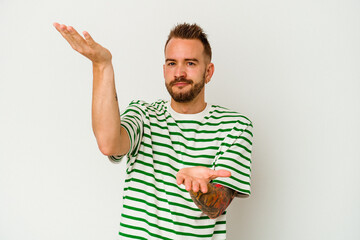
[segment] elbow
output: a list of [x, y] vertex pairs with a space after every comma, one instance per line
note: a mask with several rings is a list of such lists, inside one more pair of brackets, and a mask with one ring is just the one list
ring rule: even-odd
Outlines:
[[115, 155], [112, 153], [114, 152], [110, 150], [112, 149], [107, 146], [102, 145], [98, 145], [99, 149], [102, 154], [106, 156], [110, 156]]
[[206, 214], [210, 217], [208, 218], [214, 219], [218, 218], [221, 214], [216, 214], [212, 215], [210, 214]]
[[97, 141], [98, 147], [100, 151], [103, 155], [108, 156], [118, 155], [114, 146], [114, 144], [112, 144], [112, 141], [97, 138]]
[[225, 209], [214, 208], [210, 208], [208, 209], [206, 210], [208, 211], [202, 211], [208, 216], [210, 217], [208, 218], [214, 219], [218, 218], [220, 216], [224, 213]]
[[97, 141], [98, 147], [101, 153], [106, 156], [117, 156], [126, 154], [127, 152], [118, 141], [111, 139], [103, 139], [97, 138]]

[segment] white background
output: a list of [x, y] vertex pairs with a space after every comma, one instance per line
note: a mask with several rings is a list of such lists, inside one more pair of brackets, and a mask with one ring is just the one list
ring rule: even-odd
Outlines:
[[79, 31], [87, 30], [100, 43], [112, 51], [120, 109], [124, 109], [132, 99], [141, 99], [151, 102], [160, 98], [168, 99], [162, 74], [163, 48], [169, 30], [178, 22], [198, 23], [208, 34], [213, 49], [214, 77], [206, 87], [207, 101], [242, 112], [254, 122], [254, 136], [252, 186], [252, 196], [247, 199], [235, 199], [228, 211], [228, 240], [241, 240], [360, 239], [360, 156], [359, 152], [360, 116], [360, 2], [356, 0], [329, 0], [187, 1], [84, 1], [32, 1], [0, 0], [0, 240], [53, 240], [74, 239], [81, 240], [116, 239], [119, 222], [124, 171], [123, 164], [112, 164], [98, 151], [91, 127], [91, 101], [92, 81], [91, 62], [75, 52], [52, 26], [53, 21], [72, 25]]

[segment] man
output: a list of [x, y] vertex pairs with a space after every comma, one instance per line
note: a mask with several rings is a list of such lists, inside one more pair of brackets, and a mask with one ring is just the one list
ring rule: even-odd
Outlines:
[[87, 32], [83, 33], [85, 38], [81, 37], [72, 27], [54, 23], [56, 28], [74, 49], [91, 60], [93, 64], [93, 92], [92, 113], [93, 129], [100, 151], [114, 161], [119, 161], [127, 154], [127, 174], [124, 187], [123, 206], [119, 235], [124, 239], [226, 239], [226, 214], [225, 210], [235, 196], [250, 196], [250, 180], [252, 125], [251, 121], [238, 113], [216, 105], [210, 105], [205, 102], [205, 85], [210, 81], [214, 71], [214, 65], [211, 61], [211, 47], [203, 30], [196, 24], [179, 24], [171, 31], [165, 46], [165, 62], [163, 68], [166, 87], [171, 97], [171, 102], [160, 100], [151, 104], [141, 101], [133, 101], [120, 117], [114, 80], [114, 74], [109, 51], [94, 41]]

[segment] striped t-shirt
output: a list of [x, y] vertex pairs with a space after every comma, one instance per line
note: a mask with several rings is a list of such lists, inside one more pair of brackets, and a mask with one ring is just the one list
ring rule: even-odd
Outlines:
[[[151, 104], [141, 101], [132, 101], [121, 117], [121, 124], [128, 132], [130, 139], [130, 149], [127, 155], [127, 175], [125, 181], [123, 196], [123, 207], [120, 224], [120, 239], [217, 239], [226, 239], [226, 212], [215, 219], [211, 219], [197, 207], [183, 185], [177, 186], [176, 181], [176, 175], [179, 170], [185, 167], [200, 166], [216, 169], [225, 169], [231, 172], [231, 177], [225, 178], [218, 178], [212, 181], [240, 192], [239, 196], [250, 195], [251, 152], [252, 140], [252, 124], [249, 119], [238, 113], [216, 105], [208, 105], [202, 112], [195, 114], [179, 114], [172, 109], [168, 101], [160, 100]], [[113, 161], [119, 161], [124, 156], [108, 156]]]

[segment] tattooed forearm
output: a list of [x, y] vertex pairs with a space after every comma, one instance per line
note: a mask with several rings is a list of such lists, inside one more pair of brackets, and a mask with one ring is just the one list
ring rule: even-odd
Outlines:
[[196, 192], [190, 191], [190, 195], [195, 204], [199, 207], [199, 209], [211, 218], [216, 218], [222, 214], [231, 202], [235, 196], [236, 191], [218, 184], [208, 183], [207, 188], [208, 186], [208, 193], [203, 193], [200, 191]]

